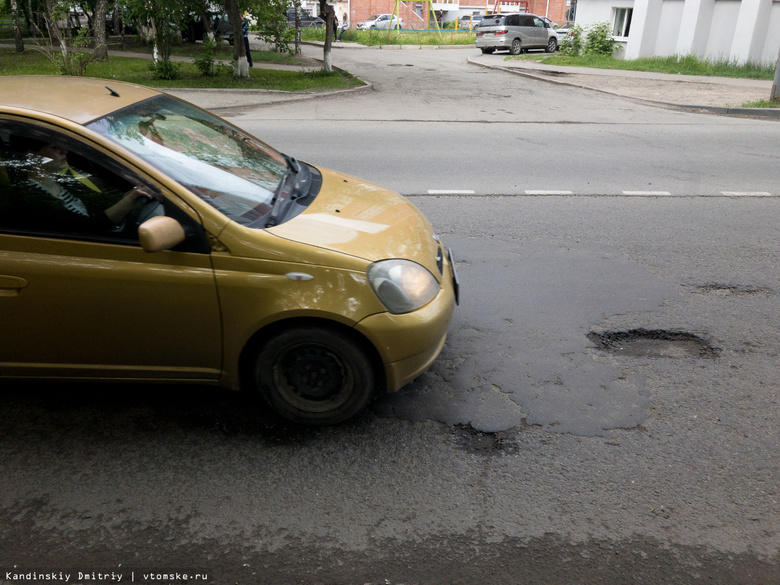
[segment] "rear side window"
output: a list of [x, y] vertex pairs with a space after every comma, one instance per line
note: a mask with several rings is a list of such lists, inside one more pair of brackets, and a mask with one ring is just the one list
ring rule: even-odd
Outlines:
[[483, 19], [479, 26], [483, 27], [492, 26], [504, 26], [506, 17], [502, 16], [491, 16]]

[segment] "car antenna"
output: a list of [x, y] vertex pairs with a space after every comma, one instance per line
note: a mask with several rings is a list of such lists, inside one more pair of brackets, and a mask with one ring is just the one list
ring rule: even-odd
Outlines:
[[116, 97], [120, 97], [120, 95], [115, 91], [109, 87], [107, 86], [104, 87], [109, 90], [111, 96]]

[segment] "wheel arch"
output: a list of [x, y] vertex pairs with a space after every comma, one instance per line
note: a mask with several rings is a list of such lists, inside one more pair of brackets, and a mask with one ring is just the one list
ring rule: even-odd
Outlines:
[[370, 339], [354, 328], [334, 320], [321, 317], [302, 316], [300, 317], [290, 317], [269, 323], [257, 331], [249, 338], [241, 352], [239, 359], [239, 387], [241, 391], [252, 391], [254, 384], [254, 366], [255, 358], [266, 342], [276, 334], [289, 328], [310, 326], [319, 327], [336, 331], [350, 338], [359, 348], [363, 350], [373, 366], [376, 388], [376, 396], [387, 392], [387, 376], [384, 364], [378, 351]]

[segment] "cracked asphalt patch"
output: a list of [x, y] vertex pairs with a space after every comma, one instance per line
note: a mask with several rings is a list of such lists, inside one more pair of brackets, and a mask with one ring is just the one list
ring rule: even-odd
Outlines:
[[538, 425], [548, 430], [584, 435], [606, 435], [613, 429], [635, 428], [644, 420], [648, 395], [642, 375], [626, 375], [615, 365], [595, 361], [588, 351], [595, 344], [586, 337], [592, 325], [611, 315], [655, 311], [668, 299], [677, 296], [675, 287], [650, 273], [612, 247], [594, 245], [571, 246], [568, 242], [553, 240], [527, 242], [479, 238], [448, 238], [447, 243], [457, 250], [462, 292], [461, 310], [457, 311], [444, 352], [428, 373], [398, 393], [389, 396], [373, 407], [377, 414], [416, 421], [430, 419], [453, 425], [469, 425], [480, 432], [498, 432], [525, 425]]

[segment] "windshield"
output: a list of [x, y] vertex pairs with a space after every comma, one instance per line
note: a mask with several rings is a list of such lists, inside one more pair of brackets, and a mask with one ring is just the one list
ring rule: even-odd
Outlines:
[[293, 181], [281, 181], [291, 171], [284, 156], [217, 117], [168, 96], [158, 96], [116, 112], [90, 123], [88, 127], [114, 141], [159, 169], [231, 219], [243, 225], [263, 225], [261, 220], [270, 213], [277, 199], [289, 196], [289, 192], [282, 193], [282, 186]]

